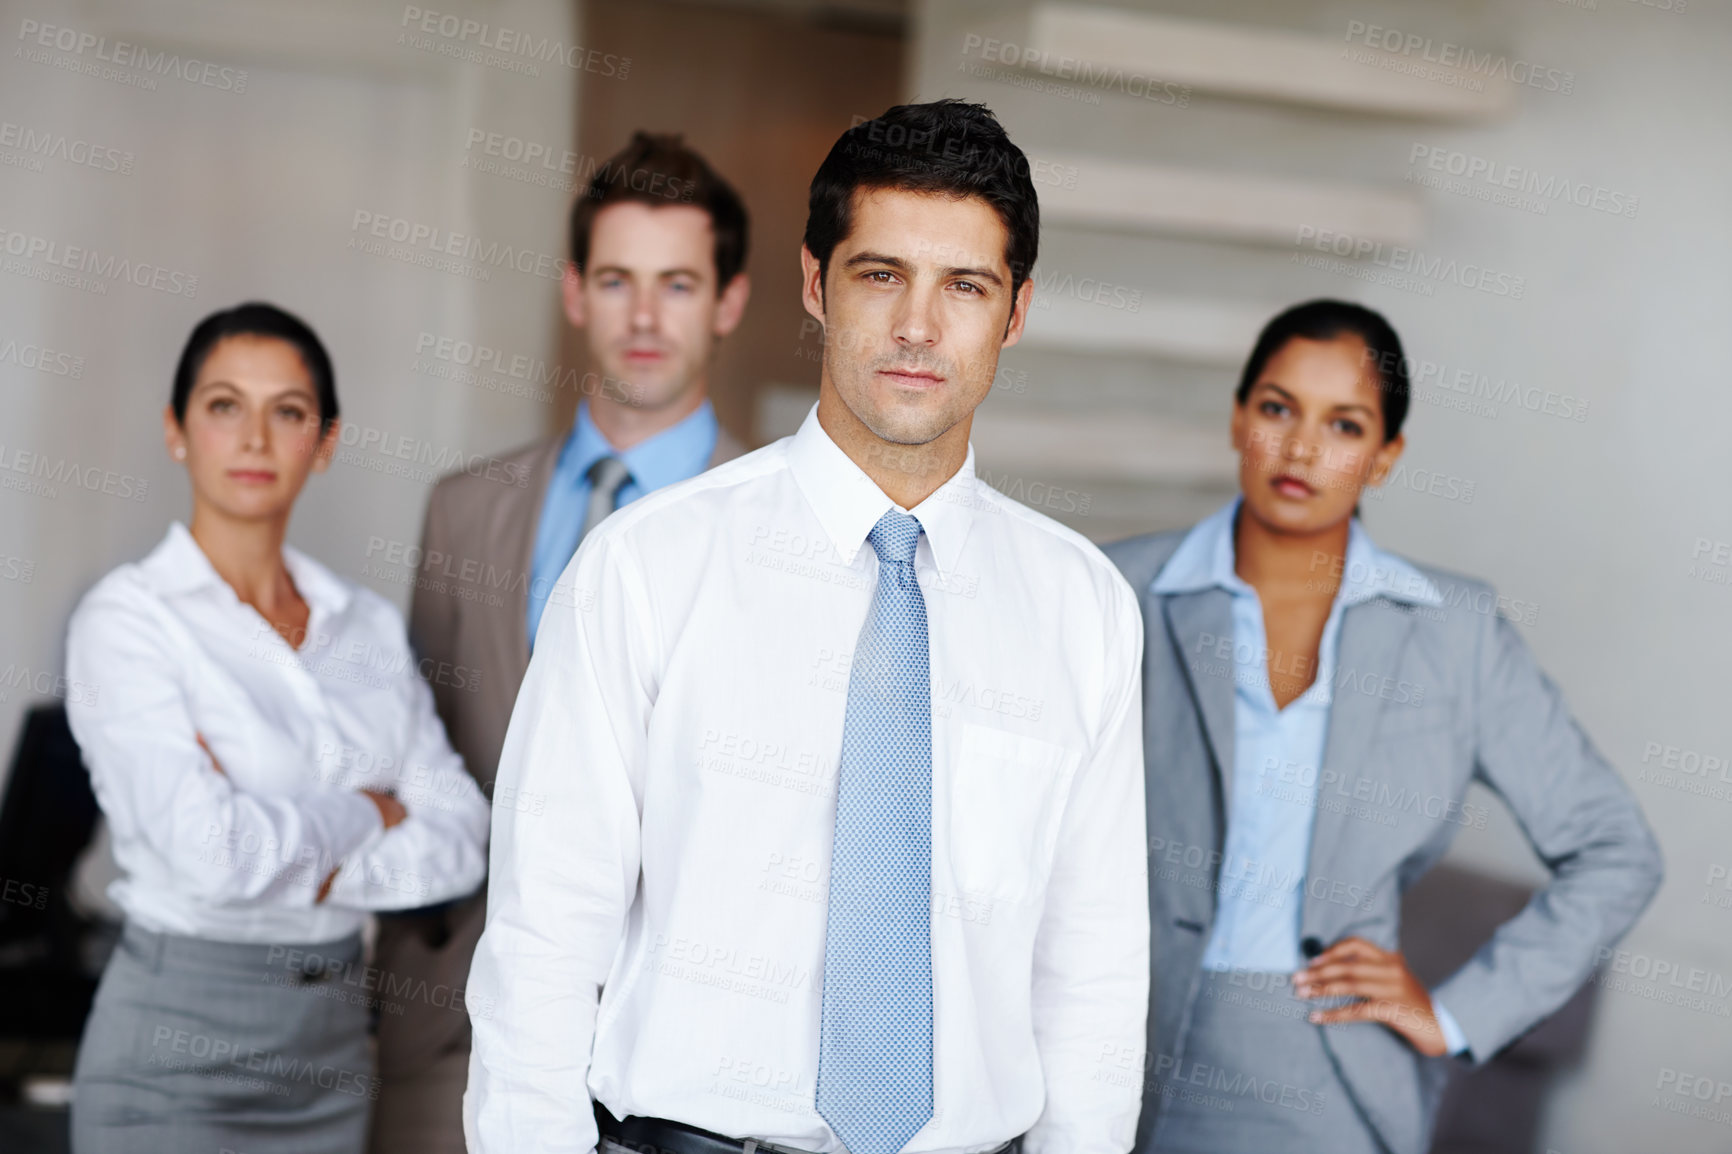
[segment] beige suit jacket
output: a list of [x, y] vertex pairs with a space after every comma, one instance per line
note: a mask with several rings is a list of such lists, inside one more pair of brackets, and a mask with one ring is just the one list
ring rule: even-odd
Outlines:
[[[490, 800], [504, 735], [530, 656], [526, 619], [532, 555], [543, 500], [567, 432], [511, 453], [493, 477], [459, 473], [442, 479], [433, 490], [424, 522], [420, 570], [412, 599], [409, 633], [425, 669], [450, 669], [454, 675], [430, 678], [437, 707], [455, 749]], [[376, 948], [380, 997], [379, 1074], [386, 1083], [411, 1077], [453, 1052], [469, 1049], [469, 1025], [463, 994], [472, 955], [484, 923], [485, 891], [440, 913], [383, 918]], [[745, 447], [722, 429], [707, 468], [743, 454]]]

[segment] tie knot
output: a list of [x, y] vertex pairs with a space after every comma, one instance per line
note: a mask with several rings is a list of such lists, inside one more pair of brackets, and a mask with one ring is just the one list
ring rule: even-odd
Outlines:
[[588, 471], [587, 476], [593, 491], [612, 495], [616, 493], [630, 477], [629, 469], [623, 460], [615, 456], [605, 456], [596, 460]]
[[893, 562], [912, 565], [918, 541], [922, 528], [918, 520], [911, 515], [897, 512], [893, 509], [884, 514], [869, 533], [867, 538], [882, 564]]

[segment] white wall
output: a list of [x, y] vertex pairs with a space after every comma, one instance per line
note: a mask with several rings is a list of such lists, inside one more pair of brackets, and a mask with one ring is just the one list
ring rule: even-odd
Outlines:
[[[10, 753], [23, 712], [62, 670], [65, 621], [76, 600], [104, 571], [147, 552], [190, 506], [184, 475], [163, 451], [159, 420], [181, 344], [201, 316], [246, 299], [268, 299], [304, 316], [332, 350], [347, 433], [340, 463], [308, 485], [290, 533], [293, 543], [356, 579], [374, 539], [415, 542], [435, 463], [500, 452], [546, 431], [552, 403], [434, 377], [415, 363], [424, 333], [554, 362], [561, 328], [554, 280], [495, 265], [484, 282], [351, 249], [357, 211], [404, 220], [543, 255], [542, 270], [565, 249], [566, 190], [465, 167], [472, 128], [566, 150], [574, 138], [578, 71], [542, 62], [536, 75], [448, 55], [476, 41], [403, 26], [407, 5], [342, 0], [0, 3], [0, 227], [14, 251], [34, 238], [197, 277], [196, 296], [111, 281], [101, 294], [28, 276], [53, 269], [43, 253], [0, 266], [0, 479], [0, 572], [0, 748]], [[437, 6], [439, 11], [578, 44], [578, 6], [499, 0]], [[21, 366], [23, 346], [65, 354], [54, 366], [81, 370], [76, 378]], [[63, 136], [67, 153], [83, 157], [93, 143], [126, 172], [103, 171], [57, 158]], [[29, 475], [32, 457], [53, 477], [77, 468], [99, 491]], [[162, 74], [158, 51], [179, 57], [194, 80]], [[406, 607], [407, 587], [374, 580], [378, 590]], [[152, 58], [127, 57], [119, 42], [144, 46]], [[194, 57], [228, 72], [190, 69]], [[51, 155], [29, 152], [25, 132]]]
[[[1683, 13], [1629, 0], [1417, 3], [1199, 0], [1119, 5], [1151, 12], [1307, 32], [1343, 43], [1351, 20], [1408, 30], [1573, 74], [1572, 93], [1520, 89], [1513, 117], [1484, 125], [1435, 123], [1191, 95], [1185, 108], [1104, 91], [1097, 102], [962, 72], [967, 35], [993, 31], [1009, 6], [930, 0], [918, 6], [914, 95], [984, 99], [1025, 150], [1404, 188], [1414, 145], [1445, 147], [1640, 198], [1634, 219], [1553, 202], [1545, 215], [1427, 190], [1421, 248], [1525, 278], [1521, 301], [1438, 283], [1427, 297], [1293, 264], [1292, 248], [1048, 228], [1041, 259], [1049, 267], [1162, 295], [1282, 305], [1321, 294], [1359, 299], [1388, 313], [1412, 356], [1588, 400], [1581, 423], [1495, 404], [1495, 418], [1417, 402], [1410, 417], [1408, 463], [1474, 486], [1471, 502], [1405, 490], [1367, 505], [1366, 522], [1381, 543], [1416, 558], [1485, 577], [1538, 609], [1524, 633], [1602, 750], [1629, 780], [1667, 850], [1668, 883], [1624, 945], [1647, 961], [1675, 965], [1682, 985], [1635, 979], [1632, 989], [1602, 989], [1587, 1065], [1565, 1079], [1548, 1112], [1543, 1145], [1558, 1151], [1721, 1151], [1732, 1145], [1728, 1124], [1654, 1109], [1663, 1069], [1732, 1081], [1732, 910], [1711, 904], [1732, 891], [1707, 885], [1732, 867], [1732, 780], [1709, 779], [1723, 792], [1708, 798], [1640, 779], [1649, 742], [1732, 760], [1727, 638], [1732, 638], [1732, 522], [1725, 431], [1732, 422], [1726, 367], [1732, 360], [1731, 202], [1732, 14], [1723, 5], [1689, 3]], [[1149, 358], [1011, 352], [1004, 363], [1029, 375], [1024, 392], [1000, 391], [987, 403], [1068, 422], [1154, 415], [1224, 443], [1234, 368], [1186, 366]], [[1069, 520], [1099, 538], [1185, 521], [1231, 492], [1203, 467], [1195, 481], [1125, 486], [1079, 462], [1050, 481], [1095, 494], [1094, 515]], [[1519, 878], [1539, 873], [1512, 822], [1458, 842], [1455, 860]], [[982, 467], [1019, 468], [982, 436]], [[1693, 985], [1707, 991], [1695, 1009], [1667, 1001]], [[1719, 564], [1695, 563], [1700, 540], [1721, 549]]]

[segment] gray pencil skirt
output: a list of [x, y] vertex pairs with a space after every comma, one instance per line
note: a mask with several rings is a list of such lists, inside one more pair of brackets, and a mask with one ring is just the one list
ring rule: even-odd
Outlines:
[[329, 976], [361, 961], [360, 936], [310, 946], [225, 943], [149, 932], [129, 923], [103, 974], [77, 1056], [71, 1117], [73, 1154], [360, 1154], [364, 1146], [370, 1103], [377, 1095], [364, 1001]]

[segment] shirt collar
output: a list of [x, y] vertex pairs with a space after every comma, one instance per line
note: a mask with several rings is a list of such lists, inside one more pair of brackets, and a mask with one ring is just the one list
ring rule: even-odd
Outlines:
[[1150, 590], [1157, 594], [1172, 594], [1198, 591], [1219, 586], [1233, 593], [1247, 592], [1250, 588], [1235, 574], [1232, 526], [1241, 497], [1235, 499], [1194, 526], [1156, 576]]
[[[1234, 520], [1243, 499], [1241, 494], [1192, 528], [1152, 583], [1151, 591], [1158, 594], [1192, 592], [1218, 586], [1236, 594], [1249, 594], [1252, 588], [1236, 575], [1233, 530]], [[1376, 547], [1356, 516], [1350, 521], [1348, 546], [1343, 566], [1338, 599], [1346, 606], [1382, 596], [1412, 604], [1441, 605], [1443, 598], [1433, 582], [1405, 559]]]
[[911, 514], [919, 520], [940, 576], [948, 579], [954, 572], [972, 521], [972, 510], [979, 507], [972, 443], [958, 471], [913, 509], [902, 510], [830, 437], [818, 421], [816, 403], [790, 442], [788, 454], [793, 475], [844, 563], [852, 565], [873, 526], [891, 508]]
[[[177, 520], [172, 522], [164, 539], [140, 564], [153, 591], [164, 597], [210, 589], [220, 589], [238, 601], [238, 596], [211, 564], [207, 556], [184, 524]], [[283, 548], [283, 559], [297, 590], [312, 609], [324, 614], [341, 613], [352, 597], [351, 588], [322, 565], [286, 543]]]
[[694, 411], [671, 426], [625, 450], [615, 449], [592, 420], [588, 400], [581, 401], [571, 434], [561, 452], [559, 470], [584, 478], [596, 461], [606, 456], [617, 456], [625, 463], [633, 483], [645, 493], [704, 472], [715, 449], [719, 428], [711, 402], [706, 398]]

